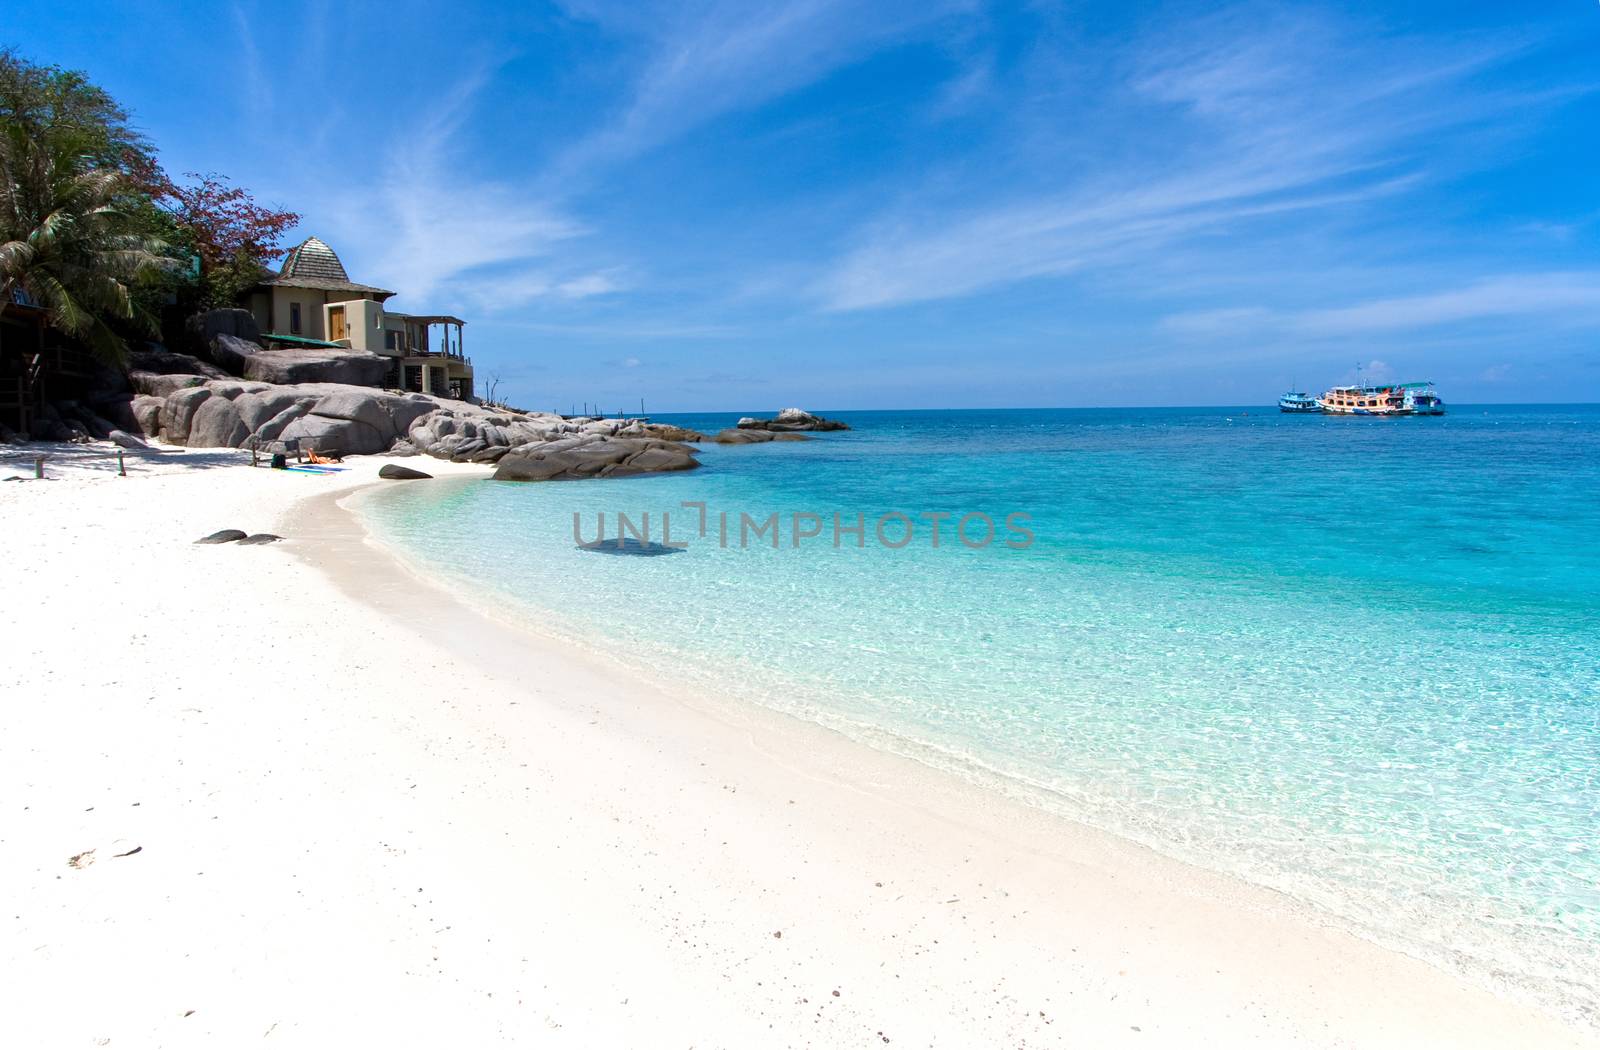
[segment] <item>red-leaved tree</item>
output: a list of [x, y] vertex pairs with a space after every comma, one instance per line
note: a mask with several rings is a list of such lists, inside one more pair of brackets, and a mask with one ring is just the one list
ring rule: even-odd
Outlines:
[[152, 158], [135, 155], [124, 158], [132, 180], [173, 227], [169, 238], [199, 261], [197, 306], [206, 307], [234, 305], [238, 295], [259, 279], [268, 261], [281, 253], [281, 238], [301, 220], [299, 214], [259, 205], [249, 192], [217, 174], [184, 173], [185, 182], [174, 181]]

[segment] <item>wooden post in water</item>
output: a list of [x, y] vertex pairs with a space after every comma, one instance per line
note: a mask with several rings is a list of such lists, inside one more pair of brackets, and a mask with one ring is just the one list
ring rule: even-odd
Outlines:
[[124, 454], [123, 450], [119, 449], [117, 453], [118, 470], [119, 476], [126, 477]]
[[44, 479], [44, 467], [45, 457], [41, 455], [35, 457], [35, 479]]

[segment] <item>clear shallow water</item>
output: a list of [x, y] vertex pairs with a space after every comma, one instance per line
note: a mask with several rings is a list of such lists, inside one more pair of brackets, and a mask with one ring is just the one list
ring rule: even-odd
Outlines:
[[[1262, 409], [845, 413], [856, 430], [803, 443], [708, 449], [694, 474], [572, 484], [392, 486], [362, 508], [375, 533], [434, 568], [495, 589], [550, 627], [701, 684], [830, 725], [873, 745], [911, 754], [1192, 861], [1242, 875], [1323, 908], [1369, 936], [1591, 1018], [1600, 1010], [1600, 407], [1457, 408], [1444, 419], [1375, 420], [1285, 416]], [[879, 547], [870, 522], [892, 511], [1030, 515], [1031, 547], [967, 549], [944, 530], [936, 549], [924, 520], [906, 548]], [[601, 512], [612, 536], [618, 510], [658, 531], [665, 510], [688, 551], [664, 557], [607, 557], [574, 549], [573, 512], [590, 540]], [[781, 547], [739, 545], [738, 512], [784, 515]], [[833, 512], [868, 515], [867, 547], [831, 546]], [[824, 515], [824, 534], [791, 547], [791, 512]], [[679, 501], [705, 501], [712, 516], [706, 540]], [[663, 417], [707, 431], [733, 422], [732, 416]], [[729, 548], [717, 544], [717, 512], [733, 515]]]

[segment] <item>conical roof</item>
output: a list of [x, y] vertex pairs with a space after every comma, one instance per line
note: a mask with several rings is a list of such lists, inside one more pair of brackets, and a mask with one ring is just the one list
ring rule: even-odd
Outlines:
[[263, 284], [355, 293], [382, 301], [396, 294], [388, 290], [352, 282], [338, 256], [328, 244], [313, 235], [290, 250], [277, 276], [262, 282]]
[[338, 256], [331, 247], [317, 237], [311, 236], [290, 251], [280, 271], [279, 277], [306, 278], [344, 282], [348, 283], [350, 279]]

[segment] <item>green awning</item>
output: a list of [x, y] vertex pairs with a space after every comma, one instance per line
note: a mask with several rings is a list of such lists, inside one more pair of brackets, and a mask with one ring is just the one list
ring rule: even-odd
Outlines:
[[351, 349], [343, 344], [297, 336], [274, 333], [266, 333], [261, 336], [263, 341], [283, 342], [309, 346], [340, 349]]

